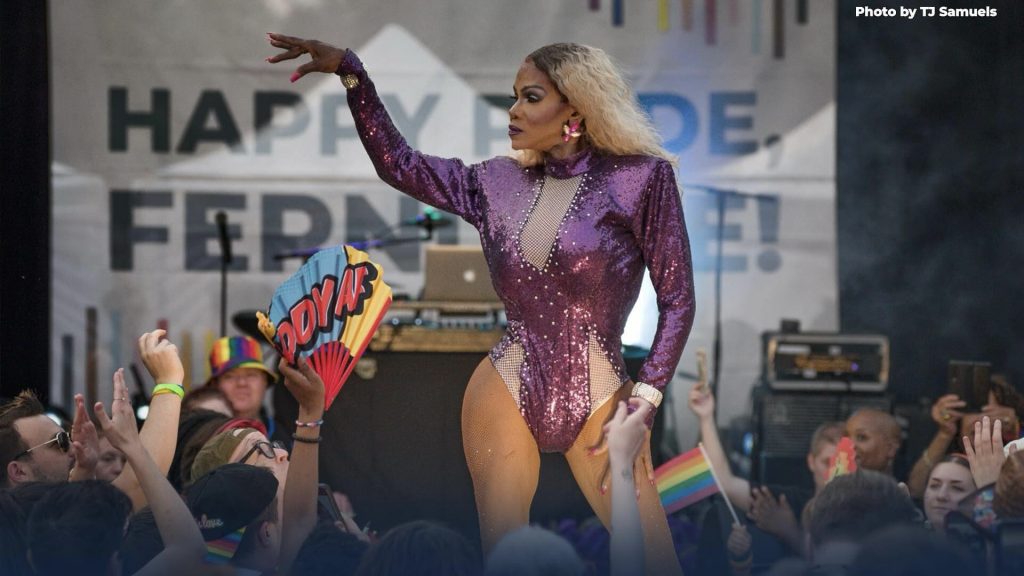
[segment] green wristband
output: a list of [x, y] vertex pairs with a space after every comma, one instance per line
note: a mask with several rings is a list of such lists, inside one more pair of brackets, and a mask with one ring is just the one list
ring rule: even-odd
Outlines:
[[153, 390], [152, 397], [162, 394], [172, 393], [177, 395], [179, 398], [183, 398], [184, 394], [184, 389], [182, 385], [173, 383], [162, 383], [156, 385]]

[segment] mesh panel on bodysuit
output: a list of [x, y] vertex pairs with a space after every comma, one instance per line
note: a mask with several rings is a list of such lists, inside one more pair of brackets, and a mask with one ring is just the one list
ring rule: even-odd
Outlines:
[[591, 404], [590, 411], [591, 415], [621, 387], [622, 381], [610, 363], [594, 334], [590, 333], [588, 359], [590, 379], [589, 383]]
[[545, 178], [539, 197], [520, 234], [520, 249], [524, 258], [538, 269], [543, 269], [547, 263], [562, 222], [580, 186], [582, 175], [566, 179]]
[[[617, 391], [621, 384], [620, 378], [605, 355], [595, 335], [591, 334], [589, 340], [588, 360], [590, 381], [589, 380], [590, 415]], [[512, 342], [506, 348], [502, 356], [494, 362], [494, 366], [504, 382], [517, 407], [521, 409], [520, 396], [521, 387], [520, 374], [521, 367], [525, 357], [522, 345], [517, 342]]]
[[520, 374], [521, 367], [524, 360], [524, 351], [522, 345], [518, 342], [513, 341], [506, 348], [503, 354], [494, 364], [496, 370], [504, 382], [515, 403], [517, 408], [521, 407], [520, 398], [520, 391], [521, 387]]

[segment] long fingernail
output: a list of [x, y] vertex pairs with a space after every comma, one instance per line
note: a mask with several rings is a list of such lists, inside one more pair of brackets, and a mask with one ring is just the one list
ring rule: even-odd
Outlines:
[[603, 485], [600, 487], [600, 491], [601, 495], [605, 495], [607, 493], [607, 489], [606, 486]]
[[299, 79], [300, 75], [298, 72], [294, 72], [291, 76], [290, 78], [290, 82], [294, 83], [295, 81]]
[[640, 497], [640, 491], [638, 487], [635, 491], [636, 496], [636, 500], [639, 501]]

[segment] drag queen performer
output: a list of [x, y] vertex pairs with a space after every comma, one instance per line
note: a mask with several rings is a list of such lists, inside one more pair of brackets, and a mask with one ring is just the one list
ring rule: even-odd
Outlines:
[[[552, 44], [527, 56], [515, 77], [508, 131], [515, 157], [500, 157], [468, 166], [459, 160], [432, 157], [411, 149], [392, 123], [362, 63], [354, 53], [313, 40], [270, 34], [270, 44], [285, 51], [267, 59], [273, 64], [309, 54], [313, 60], [298, 67], [291, 81], [311, 72], [339, 74], [361, 139], [382, 180], [422, 202], [460, 216], [478, 229], [495, 288], [505, 304], [508, 324], [505, 336], [477, 368], [467, 386], [462, 411], [464, 451], [473, 482], [484, 551], [489, 551], [504, 534], [526, 523], [538, 480], [541, 450], [563, 452], [584, 495], [606, 527], [610, 523], [609, 471], [602, 430], [620, 400], [636, 397], [657, 407], [685, 346], [695, 313], [690, 250], [671, 158], [616, 67], [602, 50], [575, 44]], [[631, 469], [610, 471], [636, 478], [648, 571], [659, 574], [679, 572], [664, 512], [653, 484], [649, 442]], [[637, 297], [646, 265], [657, 293], [659, 316], [655, 340], [634, 384], [626, 374], [619, 341], [628, 313]]]

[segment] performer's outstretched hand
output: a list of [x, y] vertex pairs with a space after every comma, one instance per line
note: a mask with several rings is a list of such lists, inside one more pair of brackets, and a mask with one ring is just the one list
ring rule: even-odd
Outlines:
[[271, 45], [286, 51], [265, 59], [270, 63], [277, 63], [294, 59], [304, 54], [309, 54], [313, 60], [298, 67], [290, 79], [292, 83], [310, 72], [334, 73], [338, 68], [345, 54], [346, 50], [312, 39], [305, 39], [268, 32], [268, 38]]

